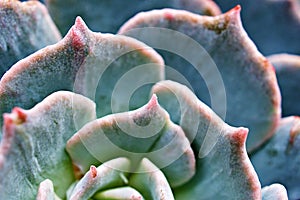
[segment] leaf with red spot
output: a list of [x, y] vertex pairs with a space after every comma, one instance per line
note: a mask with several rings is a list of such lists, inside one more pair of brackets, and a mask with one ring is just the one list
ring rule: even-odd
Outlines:
[[130, 170], [131, 164], [129, 160], [125, 158], [116, 158], [104, 163], [97, 168], [95, 166], [91, 166], [89, 171], [85, 174], [83, 178], [81, 178], [70, 193], [68, 199], [73, 200], [78, 200], [82, 199], [82, 200], [91, 198], [97, 191], [104, 191], [107, 189], [117, 187], [124, 186], [128, 181], [126, 177], [127, 172]]
[[[212, 17], [206, 16], [202, 16], [185, 11], [167, 9], [151, 11], [138, 14], [127, 22], [120, 30], [119, 33], [136, 38], [155, 48], [166, 50], [161, 53], [167, 65], [172, 67], [166, 74], [166, 79], [174, 80], [191, 86], [196, 95], [205, 103], [211, 106], [212, 109], [228, 123], [234, 126], [246, 126], [250, 130], [246, 148], [250, 151], [256, 148], [272, 136], [280, 117], [280, 95], [273, 67], [258, 51], [243, 29], [240, 17], [240, 7], [238, 6], [224, 14]], [[181, 76], [181, 80], [174, 75], [174, 71]]]
[[1, 26], [0, 33], [0, 79], [5, 72], [15, 63], [21, 59], [42, 48], [48, 45], [53, 44], [57, 42], [61, 39], [61, 35], [51, 19], [45, 6], [37, 1], [22, 2], [16, 1], [0, 1], [0, 22]]
[[[136, 83], [143, 81], [147, 81], [153, 83], [163, 79], [164, 75], [163, 61], [159, 55], [149, 47], [142, 43], [134, 39], [122, 36], [107, 34], [94, 33], [89, 30], [81, 19], [77, 18], [75, 25], [70, 30], [63, 40], [54, 45], [44, 48], [15, 64], [3, 77], [0, 82], [0, 114], [10, 111], [14, 106], [18, 106], [27, 109], [33, 106], [53, 92], [61, 90], [65, 90], [74, 91], [92, 99], [97, 103], [97, 112], [99, 117], [113, 112], [118, 112], [128, 110], [128, 104], [126, 101], [128, 91], [121, 90], [115, 91], [116, 85], [121, 77], [133, 76]], [[138, 95], [132, 100], [134, 109], [147, 102], [150, 89], [146, 87], [144, 89], [140, 89]], [[120, 89], [123, 87], [128, 88], [131, 83], [127, 81], [121, 83]], [[0, 120], [2, 124], [2, 116]]]
[[191, 180], [182, 186], [174, 189], [175, 199], [192, 199], [199, 196], [199, 199], [226, 199], [230, 198], [243, 199], [257, 199], [261, 198], [261, 192], [260, 183], [252, 165], [248, 157], [245, 146], [246, 138], [249, 130], [245, 128], [235, 128], [228, 125], [221, 120], [209, 107], [204, 104], [185, 86], [175, 82], [169, 81], [161, 81], [153, 87], [152, 92], [156, 94], [162, 106], [166, 108], [170, 115], [175, 115], [180, 125], [192, 144], [193, 149], [197, 157], [196, 174]]
[[66, 148], [74, 164], [83, 174], [89, 169], [90, 165], [94, 165], [98, 166], [102, 163], [118, 157], [127, 157], [134, 163], [139, 163], [144, 156], [150, 159], [156, 166], [160, 168], [167, 178], [172, 187], [178, 186], [183, 184], [190, 180], [195, 173], [195, 158], [189, 142], [181, 128], [170, 121], [168, 113], [159, 106], [155, 96], [153, 96], [149, 103], [139, 109], [123, 113], [119, 113], [103, 117], [89, 123], [77, 132], [68, 142]]
[[298, 199], [300, 196], [299, 184], [300, 182], [300, 172], [299, 168], [300, 162], [300, 118], [293, 116], [291, 117], [283, 118], [280, 123], [277, 129], [275, 134], [268, 143], [251, 156], [251, 161], [253, 164], [263, 186], [269, 185], [273, 183], [280, 183], [286, 187], [290, 199]]
[[31, 109], [27, 110], [16, 108], [9, 114], [4, 114], [4, 121], [3, 136], [0, 146], [0, 199], [10, 199], [14, 200], [25, 199], [34, 199], [37, 195], [39, 183], [48, 178], [53, 181], [55, 191], [59, 197], [63, 198], [68, 187], [75, 180], [72, 163], [69, 157], [65, 151], [65, 145], [68, 139], [80, 128], [86, 123], [96, 118], [95, 105], [92, 101], [80, 95], [69, 92], [58, 92], [51, 95]]
[[278, 53], [285, 53], [300, 54], [300, 39], [299, 35], [300, 29], [300, 11], [299, 0], [249, 0], [251, 1], [243, 0], [226, 1], [222, 0], [213, 0], [219, 5], [224, 12], [237, 5], [241, 5], [243, 11], [242, 14], [243, 23], [247, 32], [259, 49], [264, 55], [268, 55]]

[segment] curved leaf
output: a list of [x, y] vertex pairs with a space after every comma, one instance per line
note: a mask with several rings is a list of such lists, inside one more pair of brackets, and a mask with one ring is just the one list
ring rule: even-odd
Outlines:
[[279, 184], [273, 184], [269, 186], [267, 186], [262, 188], [262, 200], [288, 200], [287, 192], [284, 186], [283, 186]]
[[51, 95], [30, 110], [25, 110], [18, 108], [13, 109], [12, 114], [4, 114], [4, 120], [3, 137], [0, 146], [0, 199], [35, 199], [39, 183], [48, 178], [52, 180], [57, 194], [61, 197], [65, 197], [65, 192], [69, 186], [75, 179], [71, 161], [65, 150], [65, 145], [67, 141], [81, 126], [89, 121], [93, 120], [96, 116], [94, 103], [88, 99], [82, 96], [68, 92], [58, 92]]
[[98, 200], [121, 200], [119, 199], [126, 200], [144, 200], [144, 199], [140, 193], [133, 188], [126, 186], [128, 187], [123, 187], [112, 189], [111, 189], [101, 192], [96, 193], [93, 197], [93, 199]]
[[[162, 52], [166, 65], [170, 66], [188, 81], [191, 85], [197, 96], [207, 104], [210, 104], [213, 110], [222, 117], [226, 116], [225, 121], [235, 126], [244, 126], [250, 128], [250, 133], [247, 142], [247, 149], [250, 151], [256, 148], [266, 140], [272, 136], [280, 116], [280, 95], [273, 67], [266, 58], [261, 55], [247, 35], [242, 26], [240, 18], [240, 7], [238, 6], [224, 14], [213, 17], [196, 15], [189, 12], [169, 9], [151, 11], [139, 14], [132, 18], [120, 29], [119, 33], [134, 37], [155, 48], [170, 51], [167, 53]], [[166, 79], [179, 81], [171, 74], [167, 74]]]
[[[220, 10], [214, 2], [209, 0], [167, 0], [169, 1], [153, 0], [149, 1], [143, 0], [139, 0], [121, 1], [117, 0], [103, 1], [96, 0], [82, 1], [66, 0], [62, 1], [56, 0], [47, 0], [46, 4], [52, 17], [62, 33], [66, 33], [71, 26], [74, 20], [78, 15], [83, 17], [94, 31], [109, 32], [115, 33], [122, 24], [136, 13], [143, 11], [167, 7], [190, 10], [199, 13], [204, 13], [210, 15], [215, 15], [220, 13]], [[118, 13], [118, 17], [114, 17], [116, 13]]]
[[300, 54], [300, 39], [299, 35], [300, 29], [300, 14], [299, 0], [253, 0], [249, 1], [241, 0], [229, 1], [217, 0], [213, 0], [223, 9], [221, 10], [225, 11], [239, 4], [240, 4], [243, 10], [242, 15], [243, 23], [246, 30], [257, 46], [260, 51], [264, 54], [267, 55], [286, 52], [287, 53]]
[[282, 119], [282, 120], [275, 134], [267, 144], [253, 155], [251, 156], [251, 160], [253, 164], [263, 186], [268, 185], [274, 183], [280, 183], [284, 185], [288, 191], [289, 199], [300, 199], [300, 189], [299, 191], [300, 183], [300, 172], [299, 168], [300, 162], [300, 135], [300, 117], [290, 117]]
[[138, 173], [132, 174], [129, 180], [129, 185], [133, 186], [135, 188], [142, 194], [145, 199], [162, 200], [162, 199], [173, 200], [174, 198], [172, 191], [165, 176], [164, 175], [153, 163], [146, 158], [144, 158], [141, 162], [141, 163], [137, 171], [140, 172], [144, 172], [142, 173]]
[[[128, 91], [124, 91], [114, 92], [115, 99], [111, 100], [115, 86], [119, 79], [126, 73], [130, 74], [134, 76], [137, 83], [144, 81], [144, 76], [141, 75], [138, 67], [149, 71], [146, 81], [154, 83], [162, 79], [164, 75], [163, 62], [160, 56], [149, 47], [133, 39], [126, 37], [107, 34], [94, 33], [89, 30], [81, 19], [77, 18], [76, 22], [64, 39], [52, 46], [47, 47], [18, 62], [2, 77], [0, 84], [0, 113], [7, 112], [14, 106], [19, 106], [27, 109], [31, 107], [53, 92], [60, 90], [70, 90], [88, 97], [97, 103], [97, 112], [99, 116], [103, 116], [112, 112], [111, 103], [114, 103], [115, 112], [129, 108], [124, 99]], [[146, 103], [150, 88], [144, 88], [135, 99], [135, 107]], [[129, 83], [121, 83], [121, 86], [126, 87]]]
[[61, 199], [57, 197], [54, 191], [54, 189], [52, 181], [48, 179], [47, 179], [43, 181], [42, 181], [39, 186], [38, 192], [36, 200], [59, 200]]
[[0, 33], [0, 77], [15, 63], [21, 59], [38, 50], [48, 45], [53, 44], [60, 40], [61, 36], [59, 32], [51, 19], [45, 6], [37, 1], [22, 2], [16, 1], [0, 1], [0, 22], [1, 26]]
[[282, 115], [285, 116], [300, 115], [300, 107], [296, 105], [298, 105], [300, 101], [300, 94], [296, 91], [300, 90], [299, 80], [300, 80], [300, 55], [282, 54], [276, 54], [268, 57], [269, 61], [274, 65], [278, 82], [280, 89], [282, 97]]
[[[195, 172], [195, 158], [189, 142], [181, 128], [170, 121], [169, 116], [158, 104], [155, 96], [153, 96], [149, 103], [142, 107], [133, 111], [106, 116], [89, 123], [76, 133], [68, 142], [66, 148], [74, 163], [81, 172], [85, 173], [88, 169], [90, 165], [99, 165], [99, 164], [120, 156], [130, 158], [132, 162], [137, 166], [143, 157], [148, 157], [157, 167], [161, 168], [172, 186], [177, 186], [182, 184], [191, 179]], [[136, 172], [135, 168], [130, 170]]]
[[122, 186], [128, 183], [128, 181], [124, 173], [128, 172], [130, 168], [130, 161], [125, 158], [117, 158], [107, 162], [103, 164], [97, 168], [95, 166], [91, 166], [89, 171], [80, 180], [76, 185], [70, 195], [68, 199], [73, 200], [83, 200], [91, 198], [97, 191], [99, 191], [111, 188], [118, 187]]
[[179, 112], [178, 122], [191, 142], [195, 153], [199, 153], [197, 161], [196, 172], [195, 176], [188, 182], [184, 185], [174, 190], [176, 199], [193, 199], [195, 196], [198, 199], [259, 199], [261, 196], [259, 180], [251, 164], [246, 152], [245, 145], [248, 130], [244, 128], [237, 128], [231, 127], [223, 122], [210, 108], [197, 99], [197, 97], [185, 86], [175, 82], [169, 81], [161, 81], [153, 87], [152, 92], [156, 94], [162, 105], [172, 115], [178, 115]]

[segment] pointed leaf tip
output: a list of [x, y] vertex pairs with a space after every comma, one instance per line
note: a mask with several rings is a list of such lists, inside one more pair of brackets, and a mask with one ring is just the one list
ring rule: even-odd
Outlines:
[[155, 94], [153, 94], [151, 98], [146, 107], [147, 109], [151, 109], [159, 105], [158, 102], [157, 95]]
[[234, 132], [232, 133], [231, 137], [238, 146], [243, 146], [245, 144], [248, 134], [249, 131], [248, 128], [241, 127], [239, 128]]
[[85, 35], [89, 30], [82, 18], [78, 16], [75, 21], [75, 22], [74, 26], [70, 29], [70, 33], [69, 33], [72, 39], [72, 45], [76, 48], [80, 49], [84, 47], [86, 43], [87, 37]]
[[229, 10], [232, 12], [240, 12], [241, 10], [241, 6], [240, 5], [236, 5], [233, 9]]
[[92, 165], [90, 168], [90, 173], [92, 178], [98, 177], [97, 176], [97, 168], [96, 167]]
[[14, 118], [14, 123], [17, 124], [21, 124], [25, 122], [27, 117], [27, 114], [24, 112], [26, 111], [18, 107], [16, 107], [12, 110], [12, 114]]

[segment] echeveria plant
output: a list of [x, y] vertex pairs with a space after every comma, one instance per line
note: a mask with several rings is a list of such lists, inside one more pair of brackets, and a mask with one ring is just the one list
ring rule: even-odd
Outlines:
[[[217, 2], [228, 11], [222, 14], [217, 4], [209, 0], [172, 0], [166, 1], [154, 0], [100, 1], [48, 0], [42, 3], [34, 1], [1, 0], [0, 5], [0, 77], [0, 127], [0, 199], [35, 199], [39, 200], [70, 199], [129, 199], [157, 199], [162, 200], [183, 199], [258, 199], [275, 200], [300, 198], [300, 117], [299, 101], [300, 59], [299, 52], [300, 18], [296, 0], [273, 1], [269, 0], [242, 2]], [[264, 28], [271, 25], [278, 26], [277, 31], [266, 36]], [[244, 18], [246, 28], [250, 30], [248, 35], [242, 24]], [[241, 7], [245, 9], [241, 18]], [[253, 4], [261, 4], [258, 9]], [[256, 17], [251, 21], [248, 16]]]

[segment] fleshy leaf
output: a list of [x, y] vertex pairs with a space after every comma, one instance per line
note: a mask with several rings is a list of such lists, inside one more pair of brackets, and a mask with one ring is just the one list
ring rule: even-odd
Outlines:
[[73, 161], [74, 165], [78, 168], [81, 173], [85, 173], [88, 169], [90, 165], [98, 165], [111, 159], [119, 157], [126, 157], [131, 159], [133, 163], [139, 163], [143, 157], [147, 157], [164, 172], [172, 186], [177, 186], [182, 184], [189, 180], [195, 173], [195, 158], [189, 142], [181, 128], [170, 121], [169, 116], [158, 104], [156, 96], [153, 96], [149, 103], [142, 107], [133, 111], [105, 116], [89, 123], [76, 133], [68, 142], [66, 148]]
[[284, 52], [296, 54], [300, 54], [300, 39], [299, 35], [300, 29], [300, 14], [299, 0], [252, 0], [250, 1], [244, 0], [226, 1], [220, 0], [213, 0], [222, 8], [223, 12], [229, 9], [238, 4], [240, 4], [243, 10], [242, 15], [243, 23], [246, 30], [257, 46], [260, 51], [265, 55], [267, 55]]
[[261, 182], [263, 186], [278, 182], [282, 184], [286, 187], [290, 199], [300, 199], [300, 172], [299, 168], [300, 162], [300, 135], [300, 117], [289, 117], [287, 118], [283, 118], [275, 134], [267, 144], [253, 155], [251, 156], [251, 160], [253, 164]]
[[146, 158], [144, 158], [141, 163], [139, 167], [138, 172], [144, 172], [142, 173], [138, 173], [132, 174], [129, 181], [129, 185], [130, 185], [135, 188], [142, 194], [145, 199], [149, 199], [158, 200], [164, 199], [169, 200], [173, 200], [174, 198], [172, 191], [168, 183], [168, 181], [162, 172], [150, 161]]
[[44, 181], [40, 183], [36, 200], [60, 200], [60, 198], [56, 196], [56, 193], [55, 195], [53, 184], [51, 180], [47, 179], [45, 180]]
[[195, 196], [198, 199], [259, 199], [261, 194], [260, 191], [261, 190], [258, 178], [251, 164], [246, 152], [245, 145], [248, 130], [244, 128], [237, 128], [231, 127], [223, 122], [210, 108], [200, 101], [197, 98], [187, 87], [178, 83], [170, 81], [161, 81], [153, 87], [152, 92], [157, 94], [159, 100], [162, 106], [166, 108], [170, 115], [178, 115], [178, 110], [180, 111], [178, 119], [178, 122], [191, 142], [195, 153], [199, 152], [197, 161], [196, 174], [191, 180], [181, 187], [174, 189], [175, 199], [193, 199]]
[[300, 94], [296, 91], [300, 91], [300, 86], [299, 82], [300, 78], [300, 55], [282, 54], [276, 54], [268, 57], [269, 61], [274, 65], [279, 86], [281, 91], [282, 99], [282, 115], [285, 116], [300, 115], [300, 108], [298, 105], [300, 101]]
[[144, 200], [144, 199], [140, 193], [133, 188], [126, 186], [128, 187], [123, 187], [106, 190], [105, 191], [96, 193], [93, 197], [93, 199], [98, 200], [121, 200], [119, 199], [126, 200]]
[[107, 162], [103, 164], [97, 168], [95, 166], [91, 166], [89, 171], [80, 180], [76, 185], [70, 195], [68, 199], [73, 200], [83, 200], [91, 198], [97, 191], [99, 191], [111, 188], [118, 187], [122, 186], [128, 183], [128, 181], [124, 173], [128, 172], [130, 169], [130, 161], [125, 158], [117, 158]]
[[45, 6], [37, 1], [21, 2], [13, 0], [8, 1], [0, 1], [0, 22], [1, 26], [0, 33], [0, 77], [15, 63], [19, 60], [40, 49], [48, 45], [53, 44], [60, 40], [61, 36], [56, 27], [51, 19]]
[[[156, 0], [147, 1], [143, 0], [137, 0], [123, 1], [117, 0], [101, 1], [97, 0], [81, 1], [76, 1], [76, 3], [72, 0], [66, 0], [62, 1], [54, 0], [47, 0], [46, 4], [52, 17], [62, 33], [66, 33], [71, 26], [74, 20], [78, 15], [82, 16], [94, 31], [107, 32], [111, 32], [115, 33], [123, 23], [138, 12], [148, 10], [168, 7], [189, 10], [199, 13], [203, 13], [209, 15], [216, 15], [222, 12], [212, 0], [170, 0], [166, 1]], [[114, 17], [116, 13], [118, 13], [118, 17]], [[130, 9], [123, 9], [128, 8]]]
[[273, 185], [263, 187], [262, 190], [262, 200], [288, 200], [287, 192], [284, 186], [279, 184], [271, 184]]
[[[127, 95], [129, 92], [127, 88], [133, 82], [121, 82], [119, 87], [114, 87], [122, 76], [127, 77], [128, 74], [134, 77], [136, 84], [145, 81], [153, 83], [163, 79], [164, 75], [163, 61], [161, 57], [149, 47], [140, 42], [127, 37], [108, 34], [93, 33], [85, 25], [81, 18], [77, 18], [75, 25], [70, 30], [63, 40], [53, 46], [49, 46], [39, 51], [20, 61], [11, 68], [3, 77], [0, 83], [0, 113], [7, 112], [14, 106], [19, 106], [26, 109], [31, 107], [53, 92], [60, 90], [70, 90], [88, 97], [97, 103], [97, 114], [101, 116], [112, 113], [112, 104], [115, 112], [128, 109], [126, 102]], [[150, 89], [144, 88], [135, 99], [134, 106], [144, 105], [147, 102]], [[147, 78], [140, 70], [147, 71]], [[112, 96], [116, 98], [111, 100]], [[125, 87], [124, 90], [119, 90]]]
[[[266, 58], [259, 53], [253, 43], [248, 37], [242, 26], [240, 16], [240, 7], [238, 6], [222, 15], [213, 17], [196, 15], [189, 12], [176, 10], [166, 9], [146, 12], [138, 14], [127, 22], [120, 30], [119, 33], [134, 37], [155, 48], [166, 50], [161, 53], [167, 65], [186, 79], [191, 86], [197, 96], [205, 103], [212, 106], [210, 107], [228, 123], [237, 126], [247, 126], [250, 130], [246, 148], [250, 151], [256, 148], [266, 140], [272, 136], [280, 116], [280, 95], [273, 67]], [[171, 73], [166, 73], [166, 79], [175, 80], [178, 82], [184, 83]]]
[[65, 192], [71, 183], [75, 180], [72, 163], [69, 157], [65, 151], [65, 146], [68, 139], [84, 124], [96, 118], [95, 105], [92, 101], [80, 95], [69, 92], [56, 92], [45, 99], [30, 110], [25, 110], [18, 108], [14, 108], [11, 114], [4, 114], [4, 120], [3, 137], [0, 146], [0, 199], [35, 199], [39, 183], [48, 178], [52, 180], [54, 184], [55, 191], [62, 199], [65, 195]]

